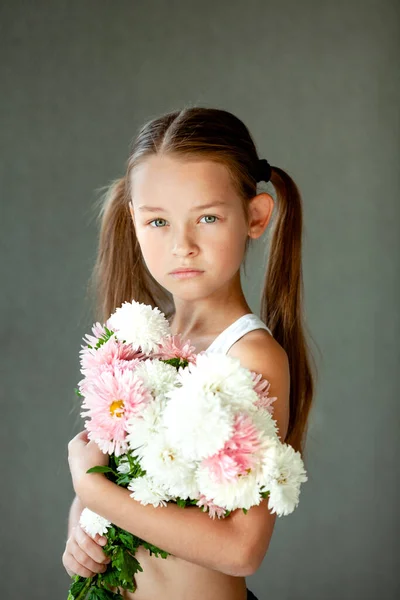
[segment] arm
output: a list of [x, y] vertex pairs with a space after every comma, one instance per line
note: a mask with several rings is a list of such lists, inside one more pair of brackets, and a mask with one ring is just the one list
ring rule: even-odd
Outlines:
[[[101, 515], [116, 525], [181, 559], [234, 576], [248, 576], [254, 573], [260, 565], [268, 548], [277, 514], [270, 514], [268, 507], [268, 499], [253, 507], [245, 515], [241, 509], [232, 512], [227, 519], [212, 519], [196, 507], [182, 508], [172, 503], [164, 507], [155, 508], [151, 505], [144, 505], [130, 497], [130, 491], [111, 482], [103, 474], [93, 473], [82, 478], [80, 488], [77, 492], [85, 506]], [[289, 408], [289, 373], [287, 355], [279, 344], [262, 330], [250, 333], [235, 345], [230, 354], [238, 357], [244, 366], [263, 375], [270, 383], [270, 395], [279, 398], [275, 401], [273, 417], [277, 421], [281, 440], [285, 439], [288, 424]]]
[[69, 538], [71, 536], [72, 528], [78, 524], [80, 516], [84, 508], [85, 508], [80, 499], [77, 495], [76, 495], [71, 505], [69, 513], [68, 529], [68, 533], [67, 537]]
[[[290, 409], [289, 403], [290, 389], [290, 374], [288, 357], [285, 351], [275, 339], [262, 330], [257, 330], [247, 334], [244, 338], [232, 347], [229, 354], [239, 358], [243, 366], [251, 370], [262, 374], [263, 378], [270, 382], [269, 397], [278, 397], [273, 404], [273, 418], [277, 423], [279, 440], [284, 443], [288, 429]], [[246, 515], [240, 510], [234, 511], [231, 516], [242, 536], [246, 538], [249, 551], [248, 575], [254, 574], [260, 566], [268, 549], [273, 532], [277, 515], [268, 510], [268, 498], [262, 501], [259, 506], [253, 506]]]
[[130, 496], [130, 491], [111, 482], [102, 474], [94, 473], [88, 475], [83, 493], [84, 500], [89, 509], [101, 515], [116, 525], [181, 559], [234, 576], [245, 576], [247, 569], [247, 554], [245, 541], [238, 536], [229, 517], [225, 519], [212, 519], [195, 506], [182, 508], [172, 503], [156, 508], [150, 504], [144, 506]]

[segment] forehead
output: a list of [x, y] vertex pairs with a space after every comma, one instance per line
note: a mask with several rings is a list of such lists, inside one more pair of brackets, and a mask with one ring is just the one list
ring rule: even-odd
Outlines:
[[164, 200], [182, 198], [196, 201], [200, 199], [223, 198], [228, 199], [236, 195], [228, 168], [221, 163], [204, 159], [197, 159], [185, 160], [169, 156], [152, 155], [136, 167], [131, 174], [131, 181], [132, 200], [135, 204], [157, 198]]

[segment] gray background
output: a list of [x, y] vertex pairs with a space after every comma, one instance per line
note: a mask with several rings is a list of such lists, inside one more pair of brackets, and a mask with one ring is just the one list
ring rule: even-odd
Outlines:
[[[78, 358], [81, 339], [93, 322], [85, 287], [95, 258], [97, 229], [93, 205], [99, 188], [123, 173], [130, 141], [143, 121], [188, 103], [229, 109], [243, 119], [254, 135], [261, 156], [288, 171], [300, 187], [304, 202], [304, 273], [306, 321], [317, 345], [319, 379], [307, 450], [309, 481], [303, 485], [299, 507], [290, 517], [278, 519], [269, 550], [259, 571], [248, 579], [248, 586], [263, 600], [394, 599], [399, 592], [397, 527], [399, 495], [396, 487], [399, 417], [395, 372], [399, 356], [399, 205], [399, 1], [193, 1], [11, 1], [1, 3], [1, 277], [1, 380], [2, 466], [1, 599], [65, 600], [69, 579], [60, 561], [66, 542], [67, 517], [73, 493], [67, 462], [67, 443], [82, 427], [72, 390], [80, 376]], [[245, 287], [251, 305], [256, 312], [264, 267], [262, 242], [252, 252]]]

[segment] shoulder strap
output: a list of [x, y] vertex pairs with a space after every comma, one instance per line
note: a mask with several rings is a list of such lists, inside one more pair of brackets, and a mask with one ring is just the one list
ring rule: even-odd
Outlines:
[[248, 332], [258, 329], [265, 329], [272, 335], [271, 331], [259, 317], [252, 313], [244, 315], [235, 321], [229, 326], [219, 335], [217, 337], [207, 349], [206, 353], [220, 352], [226, 354], [234, 343], [244, 336]]

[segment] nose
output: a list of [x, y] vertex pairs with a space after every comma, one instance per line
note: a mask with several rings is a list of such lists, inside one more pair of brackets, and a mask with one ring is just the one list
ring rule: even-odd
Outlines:
[[198, 251], [198, 247], [195, 242], [195, 240], [188, 230], [185, 229], [180, 231], [176, 231], [173, 242], [172, 253], [176, 256], [184, 257], [187, 256], [195, 256]]

